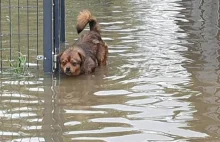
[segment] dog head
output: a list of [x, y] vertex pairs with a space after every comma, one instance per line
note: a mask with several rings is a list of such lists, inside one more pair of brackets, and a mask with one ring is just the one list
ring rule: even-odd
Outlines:
[[60, 64], [60, 69], [61, 67], [62, 72], [69, 76], [75, 76], [79, 75], [82, 71], [82, 66], [84, 62], [85, 58], [85, 55], [83, 51], [79, 49], [76, 49], [70, 48], [66, 50], [58, 55], [58, 59]]

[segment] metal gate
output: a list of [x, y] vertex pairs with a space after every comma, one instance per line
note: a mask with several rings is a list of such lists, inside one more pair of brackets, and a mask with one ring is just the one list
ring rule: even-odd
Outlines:
[[61, 43], [64, 42], [65, 42], [65, 0], [45, 0], [43, 1], [44, 3], [44, 72], [55, 72], [53, 71], [57, 70], [57, 63], [56, 58], [57, 60], [57, 55], [59, 52]]
[[56, 68], [56, 56], [59, 52], [60, 43], [65, 41], [65, 0], [42, 0], [44, 1], [36, 0], [0, 0], [0, 73], [2, 73], [6, 70], [10, 68], [15, 69], [15, 70], [24, 67], [28, 68], [32, 67], [37, 69], [42, 68], [46, 73], [53, 72]]

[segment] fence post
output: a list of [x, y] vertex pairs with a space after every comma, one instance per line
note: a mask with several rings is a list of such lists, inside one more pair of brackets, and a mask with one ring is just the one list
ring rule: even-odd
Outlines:
[[53, 40], [53, 25], [52, 21], [53, 17], [52, 18], [53, 12], [53, 0], [44, 0], [43, 3], [43, 21], [43, 38], [44, 54], [44, 58], [43, 65], [45, 74], [46, 73], [51, 73], [52, 71], [52, 58]]
[[44, 72], [53, 72], [57, 70], [58, 68], [58, 66], [56, 58], [58, 58], [56, 56], [58, 53], [59, 55], [61, 42], [65, 42], [65, 0], [44, 0], [44, 34]]
[[60, 27], [61, 29], [60, 22], [60, 0], [54, 0], [54, 42], [55, 50], [55, 54], [58, 54], [59, 53], [60, 41]]
[[53, 13], [54, 23], [53, 22], [54, 26], [54, 49], [53, 64], [52, 62], [53, 66], [53, 72], [57, 71], [58, 66], [57, 62], [56, 58], [57, 60], [57, 56], [55, 55], [59, 54], [60, 44], [60, 27], [61, 29], [60, 20], [60, 14], [61, 16], [60, 11], [61, 13], [60, 8], [60, 0], [54, 0], [54, 9]]
[[61, 34], [60, 37], [61, 35], [60, 39], [62, 43], [65, 42], [65, 0], [60, 0], [60, 4], [61, 8], [60, 6], [61, 10]]

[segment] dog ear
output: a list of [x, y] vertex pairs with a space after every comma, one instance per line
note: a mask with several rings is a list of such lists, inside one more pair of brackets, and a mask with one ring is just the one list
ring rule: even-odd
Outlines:
[[81, 60], [80, 66], [84, 63], [85, 59], [85, 56], [80, 52], [78, 52], [78, 54]]

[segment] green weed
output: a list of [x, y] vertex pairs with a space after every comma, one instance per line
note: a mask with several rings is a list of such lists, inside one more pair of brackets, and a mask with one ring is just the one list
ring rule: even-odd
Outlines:
[[9, 60], [10, 66], [12, 71], [17, 74], [24, 74], [22, 75], [26, 74], [28, 68], [27, 67], [27, 62], [26, 55], [23, 55], [20, 51], [19, 53], [19, 57], [16, 59], [18, 60], [12, 61]]

